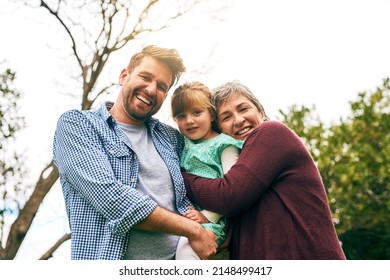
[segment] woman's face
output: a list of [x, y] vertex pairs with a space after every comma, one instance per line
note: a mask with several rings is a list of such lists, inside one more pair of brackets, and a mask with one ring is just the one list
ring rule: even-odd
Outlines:
[[231, 136], [236, 139], [245, 140], [249, 134], [263, 122], [263, 116], [256, 107], [249, 99], [242, 95], [234, 95], [226, 100], [225, 103], [221, 104], [217, 110], [218, 114], [218, 123], [222, 132]]

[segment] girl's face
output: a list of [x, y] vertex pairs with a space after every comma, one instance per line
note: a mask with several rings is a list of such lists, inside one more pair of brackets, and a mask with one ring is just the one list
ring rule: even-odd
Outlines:
[[213, 119], [208, 109], [206, 108], [194, 107], [189, 109], [184, 112], [179, 114], [174, 118], [176, 122], [181, 133], [188, 138], [194, 141], [205, 140], [209, 139], [217, 135], [217, 133], [213, 131], [211, 127], [211, 123]]
[[263, 122], [263, 116], [256, 107], [249, 99], [242, 95], [235, 95], [234, 98], [232, 97], [226, 100], [226, 102], [220, 105], [217, 111], [218, 115], [218, 123], [220, 128], [222, 132], [231, 136], [236, 139], [245, 140], [249, 134]]

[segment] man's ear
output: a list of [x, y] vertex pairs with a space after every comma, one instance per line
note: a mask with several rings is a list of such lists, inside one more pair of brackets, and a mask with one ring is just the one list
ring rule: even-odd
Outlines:
[[123, 69], [120, 74], [119, 79], [119, 84], [122, 86], [124, 82], [128, 75], [128, 73], [127, 69]]

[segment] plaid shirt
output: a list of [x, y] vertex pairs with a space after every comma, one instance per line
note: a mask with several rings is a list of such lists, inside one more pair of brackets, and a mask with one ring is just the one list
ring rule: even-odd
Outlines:
[[[58, 168], [72, 236], [71, 243], [71, 259], [122, 259], [127, 248], [129, 230], [136, 224], [147, 217], [158, 205], [149, 197], [141, 194], [136, 190], [139, 166], [139, 161], [127, 138], [108, 111], [114, 103], [107, 102], [97, 110], [82, 111], [78, 110], [71, 110], [64, 113], [59, 119], [55, 133], [53, 151], [55, 164]], [[178, 131], [152, 117], [146, 124], [149, 129], [156, 148], [165, 162], [171, 174], [174, 186], [176, 206], [179, 213], [184, 213], [187, 206], [191, 204], [187, 198], [179, 164], [179, 156], [183, 146], [183, 140]]]

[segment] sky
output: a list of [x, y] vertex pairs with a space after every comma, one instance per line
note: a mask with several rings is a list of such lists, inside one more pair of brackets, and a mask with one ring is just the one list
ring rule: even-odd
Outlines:
[[[382, 84], [383, 79], [390, 76], [390, 0], [271, 0], [228, 0], [229, 8], [225, 15], [225, 20], [219, 24], [205, 25], [194, 24], [199, 14], [195, 16], [188, 22], [135, 42], [112, 57], [107, 75], [115, 78], [128, 61], [130, 53], [140, 49], [142, 45], [151, 44], [177, 48], [188, 68], [195, 68], [206, 61], [212, 69], [205, 75], [188, 74], [182, 77], [181, 82], [197, 79], [212, 88], [231, 80], [238, 79], [248, 86], [257, 96], [271, 119], [277, 118], [279, 108], [285, 111], [292, 105], [315, 106], [320, 117], [326, 123], [338, 122], [339, 118], [348, 116], [350, 112], [349, 102], [355, 100], [360, 91], [373, 91]], [[16, 143], [28, 156], [27, 164], [32, 167], [31, 181], [35, 181], [43, 167], [51, 158], [52, 138], [57, 120], [61, 113], [68, 109], [79, 108], [80, 100], [58, 90], [58, 84], [65, 85], [72, 76], [67, 59], [69, 42], [54, 21], [48, 21], [44, 14], [35, 10], [15, 10], [11, 0], [0, 7], [0, 31], [2, 35], [0, 47], [0, 61], [17, 72], [17, 86], [25, 95], [20, 103], [21, 111], [26, 117], [28, 125]], [[16, 259], [37, 259], [68, 230], [60, 186], [56, 182], [41, 207]], [[53, 259], [69, 259], [69, 241], [57, 251]], [[169, 123], [169, 100], [164, 105], [157, 116]], [[207, 60], [209, 52], [214, 47], [215, 53], [211, 60]], [[106, 99], [116, 100], [115, 92]]]

